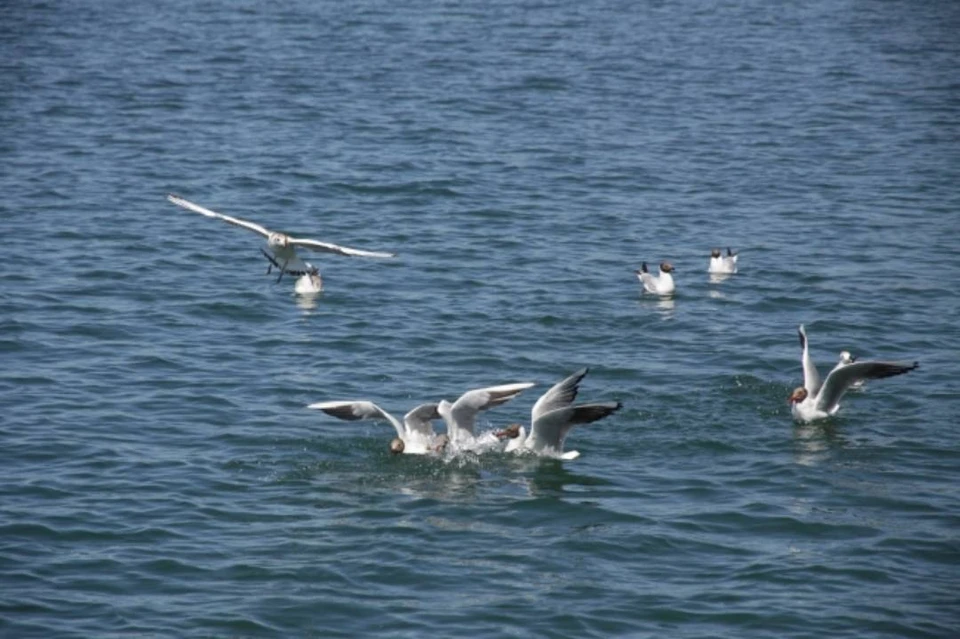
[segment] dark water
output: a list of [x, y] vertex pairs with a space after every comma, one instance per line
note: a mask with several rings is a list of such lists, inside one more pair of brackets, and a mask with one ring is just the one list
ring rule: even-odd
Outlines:
[[[957, 443], [960, 255], [960, 6], [950, 2], [411, 2], [209, 2], [7, 2], [0, 20], [0, 210], [5, 248], [0, 277], [0, 635], [7, 637], [423, 637], [951, 637], [960, 625], [960, 448]], [[321, 399], [369, 398], [398, 414], [420, 402], [491, 384], [534, 380], [540, 387], [484, 416], [484, 428], [524, 419], [540, 390], [584, 364], [592, 367], [581, 397], [625, 402], [620, 414], [570, 435], [582, 458], [564, 463], [489, 455], [450, 462], [388, 455], [386, 425], [339, 422], [303, 407]], [[326, 292], [308, 304], [266, 276], [254, 235], [173, 207], [168, 192], [269, 226], [352, 246], [399, 252], [396, 261], [321, 259]], [[800, 379], [796, 325], [804, 321], [822, 370], [845, 348], [860, 356], [920, 360], [920, 370], [870, 384], [825, 425], [796, 426], [784, 400]], [[677, 266], [678, 292], [670, 304], [640, 295], [633, 269], [663, 259]], [[705, 273], [710, 248], [729, 245], [741, 250], [741, 274], [713, 285]]]

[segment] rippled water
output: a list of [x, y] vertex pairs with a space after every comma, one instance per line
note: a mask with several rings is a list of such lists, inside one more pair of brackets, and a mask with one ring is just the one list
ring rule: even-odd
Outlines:
[[[0, 285], [0, 635], [14, 637], [96, 636], [949, 637], [958, 627], [960, 449], [957, 445], [960, 258], [955, 249], [960, 207], [960, 9], [950, 2], [594, 2], [232, 3], [22, 2], [6, 7], [0, 26], [0, 211], [6, 243]], [[625, 403], [615, 417], [574, 431], [568, 443], [582, 458], [565, 463], [487, 455], [453, 461], [389, 456], [386, 425], [341, 422], [303, 407], [324, 399], [368, 398], [399, 415], [417, 403], [509, 381], [535, 381], [539, 387], [483, 416], [484, 429], [524, 419], [540, 391], [581, 366], [591, 366], [580, 398]], [[311, 303], [266, 276], [255, 236], [170, 205], [169, 191], [221, 211], [318, 239], [401, 254], [395, 261], [320, 259], [327, 290]], [[914, 374], [869, 383], [827, 424], [795, 426], [784, 400], [800, 379], [796, 325], [806, 322], [815, 359], [826, 369], [844, 348], [859, 356], [920, 360]], [[677, 266], [678, 293], [669, 303], [641, 295], [633, 269], [664, 259]], [[739, 248], [741, 274], [714, 285], [705, 272], [711, 247]]]

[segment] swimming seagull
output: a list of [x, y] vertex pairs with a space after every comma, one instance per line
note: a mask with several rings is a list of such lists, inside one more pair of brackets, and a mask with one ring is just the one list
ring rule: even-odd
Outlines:
[[[436, 409], [447, 425], [447, 435], [454, 446], [470, 448], [487, 442], [477, 440], [475, 433], [475, 424], [478, 413], [503, 404], [514, 398], [523, 391], [534, 386], [534, 383], [514, 383], [471, 390], [464, 393], [453, 404], [443, 399], [438, 404]], [[490, 443], [497, 443], [500, 438], [496, 438]]]
[[647, 263], [643, 262], [640, 269], [636, 271], [636, 273], [645, 290], [650, 293], [661, 295], [671, 295], [675, 290], [675, 284], [671, 274], [675, 269], [670, 263], [661, 261], [659, 277], [656, 277], [649, 273]]
[[801, 323], [798, 330], [802, 349], [803, 386], [796, 388], [788, 399], [794, 418], [800, 421], [808, 422], [833, 416], [839, 409], [839, 403], [844, 394], [858, 381], [869, 379], [879, 379], [903, 374], [918, 368], [918, 362], [857, 361], [847, 364], [839, 364], [833, 368], [822, 384], [815, 366], [809, 354], [808, 342], [804, 327]]
[[603, 402], [575, 405], [573, 403], [579, 391], [579, 385], [588, 372], [589, 368], [583, 368], [556, 384], [540, 397], [533, 407], [531, 413], [531, 423], [529, 435], [521, 424], [514, 424], [496, 433], [497, 438], [509, 439], [504, 452], [519, 451], [531, 451], [543, 456], [552, 457], [564, 460], [573, 460], [581, 454], [577, 451], [563, 452], [564, 441], [570, 430], [576, 425], [592, 423], [611, 415], [622, 407], [622, 402]]
[[279, 282], [284, 274], [303, 276], [308, 275], [319, 275], [318, 269], [298, 256], [295, 248], [300, 247], [314, 251], [348, 256], [386, 258], [395, 257], [395, 253], [377, 252], [350, 248], [310, 239], [295, 238], [283, 233], [270, 231], [256, 223], [218, 213], [188, 201], [170, 193], [168, 200], [177, 205], [205, 216], [222, 220], [258, 233], [266, 238], [269, 251], [261, 249], [261, 251], [271, 264], [267, 270], [268, 275], [276, 265], [280, 272], [276, 282]]
[[714, 274], [733, 274], [737, 273], [737, 266], [738, 254], [733, 253], [728, 246], [726, 256], [722, 255], [720, 249], [712, 249], [708, 272]]
[[356, 401], [330, 401], [311, 404], [306, 408], [321, 410], [330, 415], [346, 421], [367, 420], [388, 421], [395, 429], [398, 435], [390, 442], [390, 449], [392, 454], [416, 454], [420, 455], [441, 452], [446, 446], [448, 436], [435, 434], [431, 421], [440, 417], [435, 403], [420, 404], [405, 415], [402, 423], [390, 414], [372, 402], [364, 400]]

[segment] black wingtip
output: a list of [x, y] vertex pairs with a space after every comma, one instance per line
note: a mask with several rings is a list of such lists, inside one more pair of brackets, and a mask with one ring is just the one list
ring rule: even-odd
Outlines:
[[648, 267], [646, 262], [642, 262], [641, 267], [641, 272], [644, 273], [648, 273]]

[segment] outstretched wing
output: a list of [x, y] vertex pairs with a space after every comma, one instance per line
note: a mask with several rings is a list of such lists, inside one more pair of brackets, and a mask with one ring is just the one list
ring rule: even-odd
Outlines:
[[425, 403], [414, 408], [405, 415], [403, 422], [408, 431], [430, 436], [434, 436], [434, 432], [431, 421], [440, 418], [438, 411], [438, 404], [434, 403]]
[[184, 208], [208, 217], [220, 219], [229, 223], [235, 225], [248, 229], [267, 237], [271, 234], [269, 230], [255, 223], [237, 218], [232, 217], [210, 210], [186, 200], [176, 195], [170, 194], [167, 199], [173, 203]]
[[450, 416], [457, 429], [461, 429], [473, 435], [475, 426], [476, 417], [479, 412], [503, 404], [512, 399], [525, 390], [535, 385], [534, 383], [514, 383], [503, 385], [472, 390], [465, 393], [453, 403], [450, 412]]
[[826, 378], [817, 400], [817, 408], [830, 414], [837, 406], [841, 398], [856, 382], [868, 379], [879, 379], [903, 374], [918, 368], [918, 362], [909, 363], [905, 362], [860, 361], [849, 364], [835, 367]]
[[804, 379], [804, 387], [810, 395], [816, 395], [821, 385], [819, 373], [809, 353], [808, 341], [803, 324], [800, 324], [798, 331], [802, 352], [802, 364]]
[[359, 257], [390, 258], [397, 256], [393, 253], [369, 251], [340, 246], [335, 244], [309, 239], [289, 238], [292, 245], [298, 246], [318, 252], [331, 253], [346, 256]]
[[531, 443], [536, 450], [552, 449], [557, 453], [562, 453], [564, 441], [568, 433], [575, 425], [591, 423], [602, 419], [619, 410], [623, 405], [619, 402], [602, 402], [572, 406], [568, 406], [544, 413], [532, 424], [531, 435]]
[[370, 420], [388, 421], [396, 430], [399, 437], [403, 438], [405, 432], [402, 424], [394, 417], [372, 402], [363, 400], [355, 401], [336, 401], [320, 402], [308, 405], [307, 408], [320, 410], [339, 419], [347, 421]]
[[579, 384], [589, 371], [589, 368], [582, 368], [553, 386], [537, 400], [531, 411], [531, 424], [536, 423], [539, 418], [549, 412], [571, 405], [576, 398], [579, 390]]

